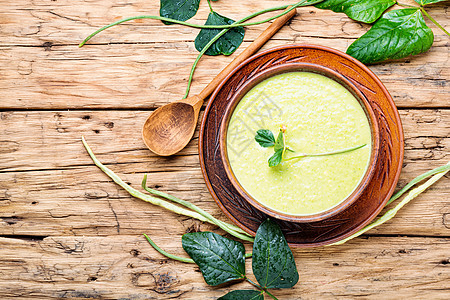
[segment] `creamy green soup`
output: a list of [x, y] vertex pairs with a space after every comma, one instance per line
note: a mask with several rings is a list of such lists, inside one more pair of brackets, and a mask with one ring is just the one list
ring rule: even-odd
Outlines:
[[[263, 205], [277, 211], [292, 215], [309, 215], [330, 209], [346, 199], [359, 184], [367, 169], [371, 152], [371, 131], [367, 117], [357, 99], [345, 88], [334, 80], [318, 74], [306, 72], [290, 72], [271, 77], [263, 81], [250, 90], [239, 103], [232, 115], [227, 133], [227, 152], [232, 171], [240, 184], [250, 196]], [[287, 145], [296, 152], [313, 154], [336, 151], [365, 144], [362, 148], [346, 153], [328, 156], [303, 158], [286, 161], [275, 167], [269, 167], [268, 160], [274, 153], [273, 147], [263, 148], [254, 140], [258, 129], [270, 129], [277, 138], [281, 124], [287, 127], [285, 135]]]

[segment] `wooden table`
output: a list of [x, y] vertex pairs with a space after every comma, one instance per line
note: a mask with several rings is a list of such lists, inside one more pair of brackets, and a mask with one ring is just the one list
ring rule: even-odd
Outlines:
[[[142, 233], [149, 233], [166, 251], [185, 256], [180, 241], [183, 233], [198, 230], [212, 230], [223, 233], [212, 226], [169, 212], [131, 197], [95, 167], [82, 146], [80, 139], [83, 134], [101, 160], [134, 187], [139, 188], [143, 174], [148, 173], [151, 186], [193, 202], [222, 220], [226, 220], [207, 191], [199, 165], [196, 136], [185, 150], [171, 158], [157, 157], [148, 151], [141, 140], [141, 125], [152, 110], [183, 95], [191, 65], [197, 55], [192, 41], [199, 30], [149, 20], [126, 23], [102, 33], [80, 50], [78, 43], [96, 28], [124, 17], [145, 14], [158, 15], [158, 1], [130, 0], [94, 0], [84, 1], [54, 0], [0, 0], [0, 298], [20, 297], [26, 299], [44, 298], [135, 299], [214, 299], [233, 289], [251, 287], [246, 283], [217, 288], [207, 286], [196, 266], [167, 259], [155, 251], [143, 238]], [[450, 294], [450, 183], [448, 175], [400, 211], [395, 219], [344, 245], [313, 249], [293, 249], [301, 279], [294, 289], [274, 291], [280, 299], [346, 299], [359, 297], [371, 299], [448, 299]], [[450, 145], [449, 38], [428, 21], [435, 34], [435, 43], [429, 53], [371, 67], [390, 91], [399, 109], [405, 132], [405, 160], [399, 186], [403, 186], [417, 175], [448, 162]], [[293, 21], [279, 32], [264, 48], [293, 43], [309, 43], [329, 46], [343, 51], [370, 27], [352, 21], [344, 15], [311, 8], [303, 8]], [[276, 0], [222, 1], [212, 3], [220, 13], [235, 19], [264, 8], [280, 5]], [[202, 58], [196, 73], [192, 93], [198, 93], [233, 57]], [[431, 6], [428, 11], [446, 28], [450, 28], [449, 1]], [[247, 46], [267, 25], [248, 27], [243, 47]], [[196, 22], [203, 23], [208, 13], [206, 2], [202, 1]]]

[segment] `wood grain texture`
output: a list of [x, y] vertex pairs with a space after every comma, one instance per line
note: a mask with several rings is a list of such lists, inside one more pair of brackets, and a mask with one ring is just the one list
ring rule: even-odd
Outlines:
[[[155, 4], [136, 1], [125, 5], [126, 1], [95, 1], [83, 2], [74, 10], [71, 1], [63, 1], [23, 0], [15, 2], [3, 0], [5, 12], [0, 21], [0, 68], [2, 72], [0, 83], [3, 89], [0, 109], [41, 109], [124, 108], [155, 108], [180, 98], [184, 93], [191, 65], [198, 53], [192, 42], [199, 30], [177, 26], [164, 26], [158, 21], [150, 20], [118, 26], [102, 33], [92, 40], [93, 45], [87, 45], [81, 49], [76, 46], [82, 39], [98, 27], [123, 17], [137, 15], [143, 12], [156, 14]], [[450, 92], [448, 81], [450, 73], [448, 38], [431, 24], [436, 35], [435, 42], [430, 51], [424, 54], [390, 63], [377, 64], [371, 67], [384, 83], [399, 107], [448, 107]], [[332, 47], [344, 51], [353, 41], [367, 30], [368, 26], [353, 22], [344, 15], [313, 8], [301, 8], [289, 26], [282, 29], [263, 49], [294, 43], [309, 43]], [[233, 58], [233, 57], [207, 57], [202, 60], [196, 73], [191, 95], [198, 94]], [[218, 2], [221, 12], [231, 17], [239, 18], [235, 12], [248, 12], [279, 5], [281, 1], [244, 2], [237, 4]], [[433, 6], [430, 11], [443, 26], [449, 27], [448, 4], [441, 3]], [[246, 40], [238, 51], [238, 54], [265, 29], [264, 24], [247, 29]], [[203, 7], [198, 22], [207, 16]], [[411, 93], [412, 86], [416, 92]]]
[[[87, 235], [110, 235], [118, 233], [118, 225], [122, 234], [132, 234], [144, 224], [153, 229], [159, 228], [158, 218], [170, 220], [167, 225], [183, 218], [132, 198], [95, 167], [81, 144], [80, 138], [83, 134], [99, 159], [110, 167], [134, 187], [139, 189], [144, 172], [149, 174], [149, 183], [153, 186], [195, 203], [222, 219], [226, 219], [215, 204], [207, 190], [201, 174], [197, 152], [197, 137], [177, 156], [166, 158], [156, 156], [146, 149], [140, 137], [140, 127], [149, 112], [125, 111], [96, 111], [44, 112], [2, 112], [0, 120], [0, 135], [2, 139], [0, 151], [1, 168], [0, 173], [1, 222], [0, 235], [66, 234]], [[450, 110], [400, 110], [405, 133], [406, 146], [404, 168], [400, 178], [400, 188], [416, 176], [435, 167], [445, 164], [449, 159], [450, 137]], [[444, 178], [412, 203], [403, 209], [393, 221], [371, 232], [381, 234], [409, 234], [450, 236], [450, 182]], [[36, 223], [40, 224], [40, 231], [36, 232]]]
[[[0, 47], [0, 67], [2, 71], [0, 83], [3, 88], [0, 109], [71, 109], [106, 108], [139, 108], [144, 109], [155, 108], [183, 97], [191, 65], [198, 55], [192, 43], [171, 43], [139, 44], [130, 46], [120, 45], [91, 45], [80, 49], [75, 46], [55, 46], [48, 50], [38, 47]], [[434, 47], [427, 53], [408, 60], [371, 66], [372, 71], [383, 81], [399, 107], [449, 107], [448, 99], [450, 95], [448, 84], [450, 73], [448, 47]], [[191, 95], [198, 94], [209, 82], [217, 74], [231, 61], [232, 57], [223, 57], [215, 58], [207, 57], [200, 61], [194, 79]], [[300, 41], [343, 49], [348, 45], [341, 40], [337, 41], [309, 39]], [[272, 40], [261, 49], [290, 44], [294, 41]], [[249, 42], [243, 42], [242, 47], [248, 46]], [[411, 93], [413, 87], [415, 92]]]
[[[165, 259], [148, 245], [144, 238], [138, 235], [128, 236], [94, 237], [64, 237], [56, 236], [35, 240], [0, 238], [0, 289], [4, 298], [21, 297], [29, 299], [59, 299], [63, 298], [92, 299], [216, 299], [233, 289], [252, 289], [248, 283], [241, 283], [228, 287], [208, 287], [196, 266]], [[450, 279], [449, 258], [446, 248], [450, 242], [449, 238], [400, 238], [373, 237], [368, 239], [359, 240], [343, 246], [303, 250], [295, 249], [294, 254], [300, 275], [300, 282], [292, 289], [276, 290], [272, 292], [280, 299], [353, 299], [358, 296], [367, 299], [398, 299], [399, 295], [409, 299], [447, 299], [449, 290], [447, 284]], [[155, 238], [156, 242], [172, 253], [179, 255], [185, 255], [181, 249], [179, 236], [169, 236]], [[251, 264], [248, 260], [246, 266], [247, 273], [251, 273]], [[6, 249], [14, 249], [13, 253]]]
[[[164, 26], [158, 21], [136, 21], [113, 28], [95, 37], [90, 44], [80, 49], [76, 46], [84, 37], [100, 26], [127, 16], [158, 13], [158, 1], [128, 0], [87, 0], [75, 2], [66, 0], [0, 0], [0, 294], [2, 299], [170, 299], [215, 299], [233, 289], [250, 288], [246, 283], [218, 288], [207, 287], [196, 267], [167, 260], [152, 249], [139, 234], [148, 232], [160, 246], [177, 255], [185, 255], [180, 246], [181, 234], [195, 230], [212, 230], [223, 233], [215, 227], [171, 213], [131, 197], [94, 166], [81, 144], [80, 136], [84, 135], [98, 157], [134, 187], [139, 189], [143, 173], [149, 173], [149, 185], [193, 202], [223, 221], [227, 219], [215, 205], [205, 186], [199, 166], [196, 134], [186, 149], [173, 158], [156, 157], [147, 150], [140, 137], [141, 126], [151, 110], [183, 96], [190, 67], [197, 54], [192, 42], [198, 30], [179, 26]], [[448, 174], [426, 192], [402, 209], [394, 219], [343, 246], [294, 251], [301, 280], [294, 289], [274, 291], [280, 299], [399, 299], [447, 299], [449, 292], [450, 183]], [[385, 84], [399, 107], [405, 133], [405, 160], [399, 186], [403, 186], [414, 177], [449, 161], [450, 138], [449, 39], [428, 21], [436, 36], [433, 46], [427, 54], [370, 67]], [[293, 43], [313, 43], [343, 50], [370, 27], [352, 21], [344, 15], [313, 8], [304, 9], [262, 49]], [[249, 12], [288, 3], [276, 0], [246, 1], [220, 1], [212, 3], [219, 12], [236, 20]], [[196, 73], [192, 93], [199, 93], [232, 57], [203, 58]], [[448, 2], [441, 2], [427, 9], [444, 27], [449, 28]], [[261, 33], [267, 25], [259, 25], [247, 29], [245, 41], [238, 53]], [[209, 11], [203, 1], [196, 23], [203, 23]]]
[[[160, 230], [164, 233], [177, 232], [192, 225], [193, 221], [142, 201], [131, 197], [97, 169], [93, 167], [81, 167], [64, 170], [2, 173], [0, 177], [2, 184], [0, 191], [0, 235], [94, 235], [133, 234], [143, 229]], [[393, 220], [370, 232], [370, 234], [387, 234], [437, 236], [449, 236], [450, 224], [450, 195], [448, 178], [444, 178], [402, 210]], [[194, 203], [222, 220], [227, 221], [208, 193], [199, 168], [184, 170], [179, 171], [150, 173], [148, 181], [150, 186], [177, 196]], [[140, 183], [148, 165], [144, 163], [134, 163], [110, 166], [120, 176], [134, 187], [140, 190]], [[402, 182], [410, 181], [414, 175], [430, 169], [433, 165], [427, 162], [420, 163], [416, 162], [411, 167], [414, 171], [409, 173], [405, 171], [402, 175]]]
[[[141, 126], [151, 111], [136, 111], [122, 110], [104, 111], [8, 111], [0, 112], [0, 172], [10, 172], [67, 168], [92, 164], [90, 158], [86, 155], [80, 140], [83, 134], [102, 162], [112, 164], [142, 163], [146, 172], [174, 171], [183, 168], [199, 167], [198, 162], [198, 130], [187, 147], [175, 157], [166, 158], [157, 156], [147, 150], [141, 138]], [[429, 168], [436, 167], [449, 160], [450, 136], [450, 109], [423, 110], [408, 109], [399, 111], [404, 129], [405, 141], [405, 165], [429, 163]], [[418, 176], [423, 170], [422, 165], [417, 172], [412, 168], [407, 171]]]
[[[47, 0], [19, 0], [15, 1], [1, 0], [2, 13], [0, 39], [0, 45], [14, 45], [46, 47], [50, 49], [54, 45], [77, 45], [86, 37], [94, 31], [103, 26], [126, 17], [142, 15], [159, 15], [159, 3], [150, 1], [112, 0], [88, 0], [80, 1], [75, 9], [72, 1], [68, 0], [51, 1]], [[276, 39], [289, 40], [293, 38], [300, 39], [305, 38], [332, 39], [346, 39], [349, 44], [367, 30], [371, 26], [353, 21], [343, 14], [334, 13], [328, 10], [322, 10], [312, 7], [299, 7], [299, 13], [289, 25], [277, 35]], [[162, 22], [155, 20], [134, 20], [112, 28], [95, 37], [90, 43], [95, 44], [134, 43], [150, 43], [161, 42], [164, 35], [164, 41], [173, 42], [192, 42], [199, 29], [179, 25], [165, 26]], [[221, 2], [213, 3], [213, 7], [220, 13], [236, 20], [263, 9], [294, 3], [283, 0], [261, 0], [259, 1]], [[448, 9], [448, 3], [438, 3], [426, 8], [443, 27], [449, 26]], [[187, 22], [198, 24], [204, 24], [208, 16], [209, 10], [207, 5], [202, 4], [196, 16]], [[434, 26], [432, 22], [425, 20], [437, 37], [434, 46], [444, 46], [446, 42], [445, 34]], [[246, 40], [253, 41], [267, 25], [261, 25], [247, 27]], [[261, 20], [276, 14], [276, 11], [254, 19]], [[416, 4], [414, 0], [405, 0], [401, 3]]]

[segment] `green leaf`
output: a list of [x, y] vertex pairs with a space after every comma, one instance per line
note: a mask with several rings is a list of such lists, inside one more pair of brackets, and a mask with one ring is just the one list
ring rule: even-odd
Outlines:
[[431, 46], [434, 39], [434, 35], [430, 28], [426, 26], [421, 11], [417, 8], [409, 8], [407, 9], [393, 10], [383, 15], [373, 26], [369, 31], [358, 39], [347, 49], [347, 53], [357, 59], [364, 63], [373, 63], [383, 61], [389, 59], [399, 59], [408, 56], [426, 52]]
[[265, 147], [270, 147], [275, 145], [275, 139], [273, 134], [270, 130], [264, 129], [260, 129], [259, 131], [258, 129], [256, 136], [255, 135], [255, 139], [259, 144], [260, 146]]
[[447, 0], [415, 0], [416, 2], [422, 6], [423, 6], [435, 3], [446, 1], [449, 1]]
[[331, 10], [335, 12], [343, 12], [352, 19], [355, 20], [367, 23], [371, 23], [377, 20], [382, 14], [386, 9], [392, 6], [396, 3], [396, 0], [327, 0], [315, 5], [321, 9], [327, 9]]
[[253, 247], [253, 255], [252, 264], [253, 272], [259, 284], [265, 288], [292, 288], [298, 281], [299, 277], [293, 255], [279, 226], [273, 221], [268, 219], [260, 225], [257, 231]]
[[262, 291], [252, 290], [234, 290], [236, 291], [232, 291], [221, 297], [217, 299], [219, 300], [264, 300], [264, 297]]
[[269, 167], [274, 167], [280, 164], [282, 160], [283, 149], [279, 149], [270, 157], [268, 161], [269, 165]]
[[198, 232], [192, 233], [184, 234], [182, 238], [182, 247], [189, 255], [199, 267], [207, 284], [214, 286], [233, 280], [242, 279], [245, 277], [245, 257], [244, 259], [245, 250], [242, 243], [225, 238], [217, 234], [210, 232]]
[[[181, 21], [185, 21], [193, 17], [198, 12], [200, 0], [160, 0], [160, 16], [177, 20]], [[170, 25], [174, 23], [163, 21], [163, 24]]]
[[[205, 53], [207, 55], [221, 55], [219, 54], [229, 55], [236, 51], [241, 44], [244, 38], [245, 32], [244, 28], [240, 27], [232, 28], [215, 42], [211, 46]], [[199, 33], [195, 40], [195, 46], [198, 51], [202, 51], [202, 50], [210, 40], [214, 38], [221, 30], [219, 29], [202, 29]], [[234, 23], [235, 21], [211, 11], [205, 24], [206, 25], [228, 25]]]
[[285, 145], [284, 146], [283, 132], [280, 130], [276, 141], [274, 150], [277, 151], [281, 149], [282, 150], [284, 149]]

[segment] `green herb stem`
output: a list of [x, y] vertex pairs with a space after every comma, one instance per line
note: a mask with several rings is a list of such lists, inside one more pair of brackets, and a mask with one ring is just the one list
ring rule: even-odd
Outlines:
[[181, 257], [171, 254], [165, 251], [156, 245], [150, 238], [150, 237], [145, 234], [143, 234], [152, 247], [157, 251], [163, 255], [171, 259], [179, 261], [186, 263], [195, 263], [192, 259]]
[[[186, 26], [201, 29], [230, 29], [228, 28], [247, 26], [256, 25], [270, 21], [272, 18], [260, 21], [258, 24], [243, 24], [235, 22], [235, 23], [228, 25], [205, 25], [190, 23], [169, 18], [159, 16], [147, 15], [139, 15], [141, 16], [128, 17], [114, 22], [104, 26], [93, 32], [80, 43], [79, 46], [80, 47], [84, 46], [89, 40], [99, 33], [109, 28], [129, 21], [141, 19], [151, 19], [169, 22]], [[288, 5], [284, 5], [270, 9], [261, 11], [253, 14], [245, 19], [246, 20], [266, 12], [269, 11], [280, 10], [284, 9], [288, 7]]]
[[326, 156], [340, 154], [350, 152], [361, 148], [367, 145], [365, 144], [354, 147], [345, 149], [329, 152], [313, 154], [307, 154], [303, 153], [299, 155], [294, 156], [289, 158], [283, 159], [286, 161], [308, 157], [313, 157]]
[[[147, 234], [143, 234], [144, 236], [152, 247], [161, 254], [171, 259], [187, 263], [195, 263], [194, 260], [190, 259], [191, 258], [180, 257], [169, 253], [159, 247]], [[252, 253], [245, 253], [244, 257], [247, 259], [252, 257]]]
[[[285, 11], [279, 14], [269, 18], [260, 21], [248, 23], [238, 24], [234, 24], [217, 26], [217, 28], [228, 28], [228, 25], [230, 28], [235, 27], [246, 26], [250, 26], [262, 24], [271, 21], [280, 17], [299, 7], [304, 6], [313, 5], [321, 2], [324, 0], [310, 1], [305, 0], [289, 5], [281, 6], [276, 9], [273, 8], [269, 9], [269, 11], [286, 9]], [[252, 18], [262, 13], [267, 12], [267, 11], [260, 11], [249, 16], [248, 19]], [[305, 4], [305, 2], [309, 2], [306, 5]], [[288, 9], [286, 8], [291, 7]]]
[[148, 188], [146, 184], [147, 180], [147, 174], [145, 174], [142, 183], [142, 188], [150, 193], [167, 199], [184, 206], [198, 213], [205, 218], [210, 222], [218, 226], [225, 231], [238, 238], [248, 241], [253, 242], [254, 239], [246, 232], [237, 226], [221, 221], [217, 219], [208, 213], [197, 206], [189, 202], [163, 192], [149, 188]]
[[[230, 28], [226, 28], [221, 31], [213, 38], [209, 41], [198, 55], [191, 68], [190, 74], [188, 79], [188, 83], [186, 89], [183, 99], [186, 99], [188, 97], [192, 83], [194, 73], [198, 63], [201, 58], [206, 52], [216, 41], [230, 30]], [[270, 12], [287, 8], [289, 6], [280, 6], [266, 9], [250, 15], [238, 21], [237, 21], [230, 25], [224, 25], [226, 26], [239, 25], [248, 20], [262, 14]], [[291, 9], [290, 10], [282, 13], [281, 16], [289, 12]], [[302, 3], [307, 0], [303, 0]]]
[[[186, 26], [195, 28], [204, 29], [226, 29], [235, 27], [239, 27], [257, 25], [268, 22], [286, 14], [292, 10], [298, 7], [303, 6], [305, 2], [309, 2], [305, 5], [313, 5], [317, 3], [322, 2], [324, 0], [310, 1], [304, 0], [295, 4], [288, 10], [278, 15], [257, 22], [249, 23], [240, 23], [236, 22], [232, 24], [228, 25], [203, 25], [190, 23], [160, 16], [144, 15], [137, 16], [125, 18], [114, 22], [102, 27], [91, 34], [80, 43], [78, 47], [81, 47], [93, 37], [99, 33], [111, 27], [130, 21], [140, 19], [151, 19], [169, 22]], [[262, 10], [258, 12], [252, 14], [246, 17], [244, 21], [252, 18], [264, 13], [288, 8], [291, 5], [285, 5]]]
[[285, 156], [285, 153], [288, 147], [286, 145], [285, 136], [284, 131], [282, 135], [283, 144], [283, 148], [281, 157], [282, 161]]
[[208, 5], [210, 9], [210, 12], [213, 12], [213, 10], [210, 0], [207, 0]]
[[245, 275], [244, 279], [251, 284], [268, 295], [272, 298], [276, 300], [278, 300], [275, 296], [268, 291], [268, 289], [263, 287], [257, 283], [256, 283], [251, 280], [246, 276]]
[[393, 196], [391, 198], [387, 203], [386, 206], [390, 204], [399, 198], [412, 187], [418, 183], [429, 177], [442, 172], [449, 171], [450, 169], [450, 162], [449, 164], [436, 168], [418, 176], [415, 178]]
[[[194, 77], [194, 73], [198, 63], [202, 57], [208, 50], [217, 40], [231, 29], [232, 28], [226, 28], [221, 31], [206, 44], [197, 56], [197, 57], [192, 65], [191, 70], [189, 74], [188, 85], [187, 83], [186, 91], [182, 99], [186, 99], [189, 95], [190, 89], [191, 91], [192, 80]], [[286, 8], [285, 6], [277, 6], [279, 7], [275, 7], [262, 10], [256, 13], [250, 15], [238, 21], [237, 21], [230, 25], [226, 25], [224, 26], [238, 25], [261, 14]]]
[[246, 276], [244, 276], [244, 279], [248, 282], [262, 291], [264, 291], [264, 288], [257, 283], [256, 283], [251, 280]]
[[79, 45], [79, 47], [83, 47], [90, 39], [99, 33], [111, 27], [130, 21], [140, 19], [152, 19], [170, 22], [187, 26], [192, 27], [199, 28], [196, 26], [201, 26], [203, 25], [198, 25], [185, 22], [173, 19], [158, 16], [146, 15], [139, 15], [141, 16], [128, 17], [114, 22], [100, 28], [92, 33], [82, 41]]
[[222, 36], [229, 31], [229, 29], [225, 29], [220, 32], [212, 39], [209, 41], [198, 55], [191, 68], [190, 74], [188, 79], [188, 83], [186, 89], [185, 94], [182, 99], [186, 99], [188, 97], [192, 83], [194, 73], [198, 63], [201, 58], [211, 46], [214, 42], [215, 42]]
[[[183, 100], [187, 98], [189, 94], [193, 78], [194, 73], [198, 63], [201, 58], [207, 51], [216, 41], [230, 30], [230, 28], [226, 28], [221, 31], [213, 38], [209, 41], [198, 55], [191, 68], [190, 74], [188, 79], [188, 83], [186, 88], [185, 95], [183, 96]], [[276, 8], [270, 8], [251, 15], [244, 18], [231, 24], [232, 25], [236, 24], [240, 24], [245, 21], [252, 18], [257, 16], [260, 14], [266, 13], [271, 11], [283, 9], [279, 7], [274, 7]]]
[[[132, 196], [142, 200], [164, 208], [176, 213], [197, 219], [203, 222], [207, 222], [216, 225], [213, 221], [194, 211], [182, 208], [167, 201], [145, 194], [133, 188], [126, 183], [118, 176], [111, 170], [102, 164], [96, 157], [87, 143], [83, 136], [82, 138], [83, 144], [94, 163], [98, 167], [107, 175], [117, 184], [126, 190]], [[234, 225], [226, 224], [227, 228], [233, 228]], [[233, 232], [235, 231], [229, 230]], [[231, 232], [228, 233], [232, 234]]]
[[446, 34], [449, 36], [450, 36], [450, 33], [434, 19], [423, 7], [420, 7], [420, 9], [432, 22]]
[[101, 28], [91, 34], [78, 46], [81, 47], [93, 37], [99, 33], [113, 26], [129, 21], [139, 19], [155, 19], [163, 21], [166, 21], [196, 28], [224, 29], [208, 42], [199, 54], [193, 64], [191, 69], [185, 94], [182, 99], [184, 99], [188, 97], [193, 78], [194, 73], [198, 63], [201, 58], [211, 46], [231, 28], [235, 27], [257, 25], [273, 20], [286, 14], [297, 7], [316, 4], [324, 0], [320, 0], [312, 1], [304, 0], [295, 4], [290, 8], [282, 13], [273, 17], [258, 22], [250, 23], [242, 23], [257, 16], [270, 12], [288, 8], [290, 5], [277, 6], [259, 11], [229, 25], [199, 25], [176, 20], [158, 16], [150, 16], [146, 15], [126, 18], [112, 23]]
[[274, 295], [269, 292], [267, 288], [263, 288], [262, 286], [257, 283], [256, 283], [251, 280], [246, 276], [245, 275], [244, 279], [251, 284], [268, 295], [273, 299], [278, 300]]
[[[446, 166], [448, 167], [445, 168], [438, 173], [433, 175], [430, 179], [423, 184], [416, 188], [410, 191], [408, 195], [399, 203], [392, 209], [388, 211], [381, 217], [374, 222], [365, 227], [361, 230], [347, 238], [335, 243], [330, 245], [340, 245], [354, 238], [359, 236], [375, 227], [380, 225], [388, 221], [393, 218], [400, 209], [408, 203], [419, 195], [446, 174], [450, 170], [449, 165], [450, 167], [450, 161]], [[432, 171], [423, 174], [433, 174]]]
[[198, 219], [198, 220], [211, 223], [211, 221], [205, 218], [199, 214], [195, 212], [185, 209], [179, 207], [171, 203], [145, 194], [133, 188], [126, 183], [111, 170], [105, 166], [97, 159], [84, 138], [83, 136], [82, 141], [87, 151], [91, 157], [96, 166], [98, 167], [116, 183], [127, 191], [131, 195], [142, 200], [167, 209], [179, 214]]

